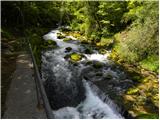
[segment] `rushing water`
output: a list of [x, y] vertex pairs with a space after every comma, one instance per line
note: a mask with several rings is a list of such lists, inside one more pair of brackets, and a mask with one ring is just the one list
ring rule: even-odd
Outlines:
[[[98, 95], [94, 89], [82, 76], [82, 74], [86, 75], [90, 81], [98, 81], [102, 79], [103, 77], [96, 76], [93, 74], [99, 73], [97, 72], [102, 71], [103, 76], [110, 75], [114, 76], [112, 77], [114, 78], [118, 78], [117, 72], [112, 71], [111, 69], [106, 67], [99, 69], [101, 70], [94, 69], [89, 66], [89, 67], [85, 64], [87, 61], [100, 62], [105, 65], [110, 64], [108, 59], [107, 61], [107, 58], [108, 54], [103, 55], [98, 53], [99, 52], [95, 50], [93, 54], [84, 54], [85, 58], [78, 62], [78, 65], [74, 66], [74, 65], [64, 58], [65, 57], [67, 53], [65, 48], [70, 47], [72, 48], [72, 51], [68, 53], [70, 53], [83, 51], [84, 47], [76, 41], [70, 43], [68, 42], [64, 42], [63, 39], [57, 39], [57, 33], [59, 32], [58, 30], [54, 30], [43, 36], [44, 39], [46, 40], [50, 39], [56, 41], [57, 45], [60, 46], [56, 49], [52, 50], [43, 51], [42, 56], [42, 77], [45, 83], [47, 83], [47, 89], [50, 93], [48, 95], [50, 102], [51, 103], [53, 108], [55, 107], [56, 109], [52, 111], [56, 119], [66, 118], [70, 119], [71, 118], [91, 118], [118, 119], [123, 118], [118, 112], [114, 106], [109, 102], [108, 103], [104, 102], [103, 101]], [[74, 38], [72, 37], [72, 39], [76, 39]], [[69, 103], [73, 103], [73, 105], [71, 104]], [[72, 36], [67, 36], [70, 37]]]

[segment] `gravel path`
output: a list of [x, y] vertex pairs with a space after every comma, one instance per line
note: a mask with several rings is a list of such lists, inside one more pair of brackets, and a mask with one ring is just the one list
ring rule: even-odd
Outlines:
[[24, 53], [22, 54], [20, 54], [17, 58], [16, 65], [16, 69], [13, 75], [13, 77], [8, 94], [6, 104], [6, 108], [7, 108], [4, 114], [4, 117], [2, 118], [23, 119], [31, 119], [29, 118], [35, 119], [39, 118], [40, 119], [45, 119], [46, 117], [44, 110], [45, 109], [41, 109], [41, 110], [37, 108], [37, 99], [35, 82], [33, 76], [32, 78], [33, 72], [31, 58], [28, 54]]

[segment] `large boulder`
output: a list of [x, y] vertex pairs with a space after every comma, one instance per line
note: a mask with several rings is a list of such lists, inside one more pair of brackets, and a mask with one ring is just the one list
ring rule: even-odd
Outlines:
[[71, 79], [67, 72], [62, 74], [61, 75], [61, 79], [57, 79], [56, 76], [52, 75], [54, 74], [52, 73], [50, 78], [53, 78], [51, 79], [47, 79], [45, 82], [45, 87], [46, 91], [50, 104], [52, 108], [52, 109], [56, 110], [60, 108], [69, 106], [72, 107], [76, 107], [82, 101], [85, 99], [85, 88], [83, 87], [82, 78], [80, 72], [78, 72], [74, 67], [74, 69], [70, 71], [75, 71], [71, 73]]

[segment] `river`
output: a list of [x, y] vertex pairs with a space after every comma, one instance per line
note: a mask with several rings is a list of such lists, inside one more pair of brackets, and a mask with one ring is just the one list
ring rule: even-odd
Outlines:
[[[105, 81], [107, 76], [111, 76], [112, 81], [115, 82], [120, 81], [120, 77], [125, 75], [124, 73], [114, 69], [110, 67], [113, 63], [112, 61], [108, 60], [108, 56], [110, 52], [109, 50], [107, 54], [100, 54], [97, 49], [93, 49], [93, 54], [89, 54], [83, 53], [86, 47], [77, 40], [71, 36], [67, 36], [74, 40], [69, 42], [64, 42], [63, 39], [58, 39], [56, 34], [60, 32], [57, 28], [42, 37], [46, 40], [52, 40], [56, 42], [59, 48], [46, 50], [42, 52], [42, 58], [41, 71], [43, 82], [44, 80], [46, 90], [55, 118], [60, 119], [66, 119], [81, 118], [88, 119], [88, 118], [92, 119], [94, 118], [99, 119], [103, 118], [104, 119], [123, 119], [123, 116], [118, 112], [120, 112], [114, 103], [109, 99], [107, 95], [102, 95], [104, 93], [97, 88], [92, 82], [99, 81]], [[64, 58], [67, 54], [74, 53], [79, 53], [83, 54], [83, 58], [79, 61], [75, 63], [70, 62], [70, 60]], [[100, 63], [104, 66], [99, 68], [94, 68], [93, 65], [98, 63]], [[124, 90], [120, 87], [116, 87], [117, 92], [121, 92]], [[70, 52], [65, 50], [69, 47], [73, 49]], [[105, 85], [108, 89], [111, 87], [110, 84]], [[93, 64], [88, 64], [90, 60]], [[106, 100], [104, 101], [104, 96]]]

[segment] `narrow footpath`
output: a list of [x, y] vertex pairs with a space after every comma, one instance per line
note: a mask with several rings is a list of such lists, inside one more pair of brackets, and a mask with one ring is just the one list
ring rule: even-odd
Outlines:
[[44, 110], [45, 109], [38, 109], [37, 106], [37, 96], [35, 83], [33, 75], [33, 67], [31, 58], [28, 54], [24, 53], [22, 53], [17, 57], [16, 64], [16, 69], [14, 73], [13, 74], [12, 80], [9, 91], [8, 91], [6, 103], [6, 110], [4, 114], [3, 118], [14, 119], [45, 119], [46, 117]]

